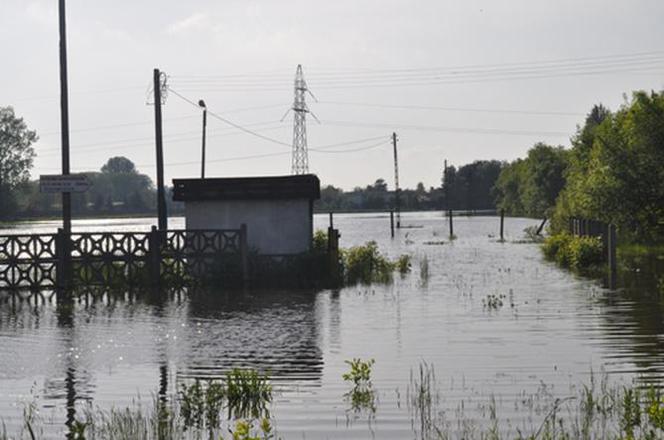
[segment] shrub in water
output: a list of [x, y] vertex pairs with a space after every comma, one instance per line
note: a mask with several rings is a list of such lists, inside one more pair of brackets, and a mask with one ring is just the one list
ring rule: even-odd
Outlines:
[[562, 233], [547, 237], [542, 246], [542, 248], [546, 258], [557, 261], [560, 264], [564, 265], [567, 252], [566, 249], [572, 237], [566, 233]]
[[601, 263], [604, 261], [604, 254], [601, 240], [597, 237], [574, 237], [569, 243], [567, 247], [569, 255], [567, 258], [571, 267], [578, 270], [585, 269]]
[[356, 246], [343, 251], [345, 271], [347, 282], [351, 284], [360, 283], [368, 284], [372, 282], [387, 282], [391, 280], [392, 274], [394, 267], [392, 263], [378, 251], [376, 241], [371, 241], [362, 246]]

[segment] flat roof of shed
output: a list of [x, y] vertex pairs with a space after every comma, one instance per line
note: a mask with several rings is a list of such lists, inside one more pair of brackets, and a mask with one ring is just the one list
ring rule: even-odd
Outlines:
[[173, 201], [203, 201], [226, 200], [259, 200], [282, 199], [307, 199], [314, 200], [320, 198], [320, 181], [316, 175], [308, 174], [302, 175], [277, 176], [191, 179], [173, 179], [174, 190], [173, 195]]

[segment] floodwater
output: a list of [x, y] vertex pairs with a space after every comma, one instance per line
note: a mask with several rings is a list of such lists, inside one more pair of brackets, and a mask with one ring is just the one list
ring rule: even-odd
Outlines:
[[[147, 298], [107, 299], [77, 303], [73, 310], [56, 308], [54, 301], [44, 304], [3, 298], [0, 307], [0, 416], [10, 433], [21, 426], [23, 408], [34, 402], [49, 436], [62, 437], [68, 404], [126, 407], [139, 397], [148, 404], [158, 393], [173, 393], [190, 378], [220, 378], [233, 366], [249, 366], [270, 372], [277, 392], [271, 411], [280, 437], [287, 439], [360, 438], [414, 438], [407, 398], [411, 374], [424, 362], [433, 367], [442, 397], [450, 408], [458, 407], [460, 401], [497, 398], [499, 417], [517, 418], [512, 401], [519, 396], [541, 392], [543, 386], [553, 395], [566, 395], [572, 385], [586, 382], [592, 371], [606, 371], [611, 379], [661, 381], [664, 377], [664, 306], [651, 275], [662, 267], [641, 270], [640, 266], [620, 274], [618, 290], [603, 289], [601, 282], [580, 278], [543, 260], [537, 244], [523, 242], [524, 228], [539, 224], [536, 220], [506, 218], [506, 243], [498, 242], [498, 217], [463, 217], [455, 219], [456, 241], [447, 241], [447, 220], [439, 213], [404, 213], [403, 228], [391, 240], [387, 215], [335, 215], [334, 224], [341, 232], [341, 246], [346, 247], [374, 240], [387, 255], [412, 254], [413, 272], [389, 285], [356, 286], [334, 291], [282, 291], [238, 292], [214, 291], [208, 296], [173, 295], [160, 300]], [[372, 380], [378, 395], [375, 415], [353, 413], [343, 395], [350, 389], [341, 376], [348, 368], [344, 361], [352, 358], [375, 359]], [[74, 230], [149, 230], [153, 219], [76, 221]], [[21, 224], [2, 233], [53, 232], [58, 225], [50, 221]], [[503, 306], [486, 307], [488, 294], [502, 299]], [[327, 228], [327, 216], [315, 216], [316, 227]], [[182, 227], [183, 219], [171, 219], [171, 227]], [[420, 273], [427, 261], [428, 277]]]

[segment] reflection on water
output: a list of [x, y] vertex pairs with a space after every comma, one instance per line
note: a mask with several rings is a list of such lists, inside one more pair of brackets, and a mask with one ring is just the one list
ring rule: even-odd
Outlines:
[[[615, 377], [636, 374], [654, 381], [664, 379], [664, 307], [654, 274], [662, 274], [661, 260], [630, 261], [618, 275], [618, 290], [608, 291], [597, 282], [576, 277], [543, 260], [537, 245], [520, 243], [523, 229], [539, 222], [522, 219], [506, 219], [506, 244], [495, 240], [500, 221], [493, 217], [458, 218], [454, 224], [458, 239], [447, 243], [445, 219], [438, 214], [404, 214], [402, 223], [418, 227], [400, 230], [391, 241], [388, 215], [336, 215], [334, 225], [340, 229], [342, 247], [374, 240], [392, 258], [404, 253], [412, 254], [414, 273], [387, 286], [356, 286], [334, 291], [213, 291], [206, 294], [101, 296], [87, 297], [72, 304], [56, 303], [55, 299], [33, 297], [30, 301], [0, 296], [0, 415], [10, 427], [18, 425], [23, 403], [36, 401], [54, 439], [87, 401], [104, 408], [127, 405], [139, 394], [148, 402], [153, 394], [163, 399], [191, 378], [221, 378], [231, 367], [244, 366], [271, 372], [277, 392], [272, 415], [283, 438], [368, 438], [366, 423], [347, 423], [346, 386], [341, 377], [349, 358], [375, 359], [372, 377], [377, 403], [370, 430], [378, 438], [412, 438], [411, 420], [404, 403], [411, 371], [424, 360], [435, 369], [442, 396], [452, 409], [463, 398], [483, 399], [494, 393], [506, 400], [501, 415], [512, 417], [509, 401], [523, 391], [536, 392], [544, 382], [555, 393], [565, 393], [570, 384], [584, 381], [591, 370], [603, 367]], [[149, 230], [151, 219], [76, 223], [75, 229]], [[485, 308], [482, 303], [489, 295], [505, 296], [503, 307]], [[29, 231], [50, 231], [56, 223], [44, 222], [21, 226]], [[423, 279], [418, 272], [427, 260], [428, 276]], [[316, 217], [317, 227], [326, 227], [327, 217]]]

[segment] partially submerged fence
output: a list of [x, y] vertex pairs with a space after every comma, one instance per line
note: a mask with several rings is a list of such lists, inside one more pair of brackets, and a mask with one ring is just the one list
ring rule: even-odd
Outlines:
[[613, 277], [617, 270], [617, 258], [616, 254], [617, 244], [617, 237], [615, 225], [601, 221], [572, 217], [569, 220], [569, 231], [572, 235], [584, 237], [600, 237], [609, 268], [610, 273]]
[[0, 289], [18, 289], [65, 288], [82, 285], [91, 286], [107, 286], [115, 283], [125, 285], [158, 285], [164, 281], [173, 282], [194, 281], [205, 274], [219, 274], [229, 267], [234, 268], [237, 277], [244, 281], [248, 278], [248, 261], [247, 231], [244, 225], [241, 229], [218, 230], [174, 230], [160, 231], [154, 228], [149, 232], [110, 232], [65, 234], [61, 229], [55, 234], [36, 234], [0, 235]]

